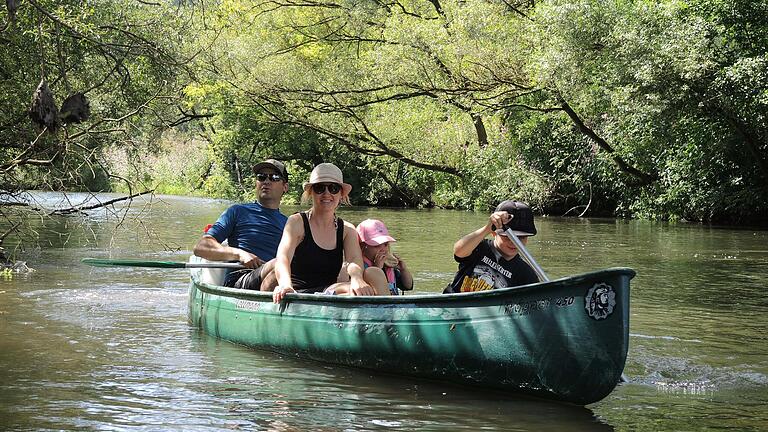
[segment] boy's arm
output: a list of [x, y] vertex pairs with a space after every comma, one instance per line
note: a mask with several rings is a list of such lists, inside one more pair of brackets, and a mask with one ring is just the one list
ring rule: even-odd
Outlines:
[[454, 245], [454, 255], [458, 258], [467, 258], [472, 252], [482, 241], [488, 234], [492, 233], [495, 228], [499, 228], [508, 223], [511, 218], [507, 212], [504, 211], [500, 212], [496, 212], [491, 214], [486, 225], [466, 235], [457, 241]]

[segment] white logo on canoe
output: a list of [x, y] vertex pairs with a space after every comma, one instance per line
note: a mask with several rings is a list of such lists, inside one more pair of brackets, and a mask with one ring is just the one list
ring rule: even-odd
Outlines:
[[612, 313], [616, 304], [616, 294], [611, 285], [602, 282], [596, 284], [590, 289], [585, 297], [585, 308], [589, 316], [597, 320], [605, 319]]

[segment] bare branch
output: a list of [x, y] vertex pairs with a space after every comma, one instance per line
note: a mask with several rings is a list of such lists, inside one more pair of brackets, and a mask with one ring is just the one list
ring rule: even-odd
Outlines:
[[74, 206], [64, 209], [58, 209], [50, 212], [49, 215], [65, 215], [75, 213], [84, 213], [85, 211], [108, 206], [113, 204], [119, 202], [127, 200], [131, 201], [132, 199], [142, 195], [149, 194], [154, 192], [154, 190], [145, 190], [145, 191], [133, 194], [128, 196], [117, 198], [107, 201], [92, 205], [86, 206]]

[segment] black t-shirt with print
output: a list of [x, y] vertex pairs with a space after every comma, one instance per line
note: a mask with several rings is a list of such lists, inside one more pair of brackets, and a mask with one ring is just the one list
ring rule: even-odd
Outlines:
[[453, 282], [445, 288], [444, 293], [453, 293], [477, 291], [516, 286], [539, 282], [537, 275], [534, 271], [518, 254], [510, 260], [506, 260], [494, 246], [492, 240], [485, 239], [477, 246], [469, 256], [464, 258], [453, 257], [459, 264], [459, 268]]

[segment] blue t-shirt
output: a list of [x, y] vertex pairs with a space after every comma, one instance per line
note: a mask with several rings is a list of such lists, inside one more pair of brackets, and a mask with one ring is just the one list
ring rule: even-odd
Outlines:
[[220, 243], [227, 240], [229, 246], [239, 248], [254, 254], [265, 261], [275, 258], [277, 250], [287, 219], [278, 209], [265, 208], [256, 202], [247, 204], [237, 204], [230, 207], [224, 212], [206, 234], [213, 237]]

